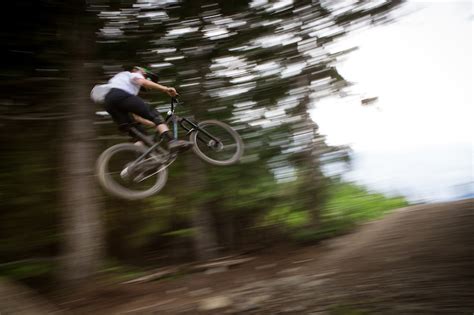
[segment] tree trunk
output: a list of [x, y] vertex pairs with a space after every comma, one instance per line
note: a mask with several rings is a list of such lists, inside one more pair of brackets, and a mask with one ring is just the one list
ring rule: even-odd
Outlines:
[[[218, 249], [217, 233], [211, 207], [209, 200], [203, 200], [203, 198], [198, 198], [192, 202], [193, 206], [191, 223], [194, 230], [193, 241], [195, 253], [195, 257], [199, 260], [206, 260], [216, 258], [218, 254], [217, 247]], [[186, 159], [186, 169], [188, 173], [188, 182], [193, 190], [204, 192], [210, 187], [208, 180], [208, 176], [206, 173], [204, 162], [194, 155], [187, 154]], [[208, 103], [208, 95], [205, 86], [205, 77], [208, 71], [207, 67], [202, 65], [207, 65], [208, 53], [203, 53], [200, 58], [202, 58], [202, 62], [197, 62], [197, 67], [201, 81], [199, 87], [195, 90], [190, 90], [189, 96], [194, 100], [191, 112], [193, 115], [205, 110]]]
[[321, 207], [324, 200], [323, 196], [324, 190], [324, 180], [323, 175], [320, 169], [320, 164], [316, 155], [311, 151], [305, 153], [305, 159], [307, 164], [307, 168], [304, 175], [303, 187], [306, 187], [305, 205], [307, 210], [311, 213], [311, 221], [309, 225], [314, 229], [318, 229], [320, 227]]
[[206, 260], [213, 259], [217, 257], [217, 241], [215, 236], [215, 232], [213, 219], [211, 213], [205, 205], [199, 205], [193, 209], [192, 222], [194, 230], [194, 235], [193, 240], [196, 257], [199, 260]]
[[61, 264], [59, 277], [63, 285], [78, 285], [81, 281], [91, 277], [98, 270], [102, 256], [103, 246], [103, 229], [100, 214], [100, 207], [98, 189], [94, 175], [94, 168], [96, 156], [95, 130], [93, 124], [94, 109], [89, 98], [90, 89], [93, 81], [90, 68], [85, 67], [86, 58], [90, 58], [94, 51], [94, 24], [87, 20], [84, 2], [76, 1], [71, 11], [69, 11], [71, 20], [65, 22], [71, 32], [65, 35], [68, 50], [71, 54], [71, 60], [68, 64], [71, 84], [66, 92], [65, 105], [68, 109], [71, 118], [65, 122], [62, 147], [61, 166], [62, 176], [61, 181], [62, 187], [61, 202], [63, 213], [62, 229], [63, 235], [63, 243]]
[[311, 102], [309, 94], [309, 89], [310, 81], [308, 75], [302, 75], [298, 80], [299, 87], [306, 87], [305, 94], [300, 104], [301, 113], [304, 118], [304, 124], [306, 131], [312, 133], [313, 143], [309, 144], [309, 148], [303, 152], [302, 161], [302, 186], [300, 191], [303, 192], [304, 200], [303, 202], [305, 207], [311, 214], [311, 220], [309, 224], [311, 228], [316, 229], [320, 227], [321, 206], [323, 202], [323, 198], [325, 186], [323, 172], [322, 174], [319, 158], [324, 151], [321, 146], [323, 142], [318, 142], [321, 138], [318, 132], [318, 126], [312, 119], [308, 111], [310, 108]]
[[96, 153], [94, 141], [94, 133], [92, 121], [83, 114], [84, 109], [90, 110], [87, 105], [87, 100], [80, 96], [89, 95], [80, 82], [76, 88], [77, 93], [76, 100], [69, 104], [71, 111], [77, 118], [68, 122], [63, 137], [62, 166], [62, 197], [63, 219], [62, 228], [64, 240], [61, 279], [66, 282], [74, 281], [88, 278], [97, 270], [102, 252], [102, 224], [99, 211], [98, 189], [94, 176], [94, 169]]
[[[194, 200], [191, 202], [192, 208], [192, 212], [191, 223], [194, 230], [193, 237], [193, 245], [196, 259], [201, 260], [209, 260], [217, 257], [217, 238], [212, 213], [206, 203], [201, 200]], [[186, 168], [188, 171], [188, 176], [187, 183], [189, 188], [198, 191], [202, 191], [206, 189], [207, 183], [207, 177], [205, 173], [203, 161], [202, 163], [195, 155], [188, 154], [185, 156], [186, 160]]]

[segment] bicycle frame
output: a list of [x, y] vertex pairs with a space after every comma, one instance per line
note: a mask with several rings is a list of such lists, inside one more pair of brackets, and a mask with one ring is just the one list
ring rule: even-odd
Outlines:
[[[176, 107], [179, 103], [176, 98], [172, 98], [171, 103], [171, 107], [167, 114], [165, 121], [167, 123], [172, 122], [172, 126], [174, 138], [177, 139], [178, 137], [178, 123], [181, 128], [187, 131], [186, 136], [187, 136], [193, 132], [198, 131], [211, 139], [217, 143], [221, 141], [209, 133], [205, 130], [201, 128], [195, 123], [185, 117], [181, 117], [175, 114]], [[149, 147], [145, 152], [132, 163], [132, 167], [136, 165], [142, 161], [152, 152], [158, 149], [160, 151], [165, 154], [168, 153], [169, 157], [169, 152], [164, 149], [160, 146], [162, 140], [155, 142], [151, 140], [142, 133], [136, 128], [132, 124], [130, 127], [130, 131], [135, 135], [142, 141], [148, 145]], [[198, 136], [197, 139], [205, 143], [207, 142]], [[168, 160], [170, 160], [174, 157], [172, 157]]]
[[[219, 142], [220, 140], [201, 128], [196, 124], [190, 120], [184, 117], [181, 117], [175, 114], [176, 107], [179, 103], [176, 98], [172, 98], [170, 111], [168, 111], [166, 119], [165, 120], [167, 124], [171, 120], [173, 123], [173, 132], [174, 138], [178, 139], [178, 124], [185, 130], [187, 131], [186, 136], [190, 134], [195, 131], [199, 131], [207, 136], [214, 141]], [[203, 141], [203, 140], [198, 137], [199, 140]]]

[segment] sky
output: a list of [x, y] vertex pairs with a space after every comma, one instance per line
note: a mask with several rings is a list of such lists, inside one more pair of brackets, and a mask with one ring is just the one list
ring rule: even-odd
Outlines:
[[[359, 49], [347, 56], [337, 68], [345, 78], [356, 85], [351, 89], [356, 95], [344, 98], [333, 97], [318, 101], [311, 114], [330, 144], [350, 144], [354, 152], [353, 171], [346, 174], [346, 178], [385, 192], [401, 193], [413, 200], [439, 201], [455, 199], [466, 192], [466, 184], [473, 181], [473, 114], [472, 97], [473, 10], [471, 1], [407, 1], [395, 23], [359, 31], [340, 42], [334, 48], [359, 46]], [[378, 101], [372, 106], [361, 106], [360, 100], [365, 97], [378, 97]]]

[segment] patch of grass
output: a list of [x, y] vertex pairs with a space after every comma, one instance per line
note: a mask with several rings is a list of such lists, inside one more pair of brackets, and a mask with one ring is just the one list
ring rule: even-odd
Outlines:
[[195, 231], [193, 228], [188, 228], [184, 229], [180, 229], [169, 232], [163, 233], [160, 235], [165, 236], [175, 237], [186, 238], [190, 238], [194, 235]]
[[110, 261], [101, 272], [109, 277], [113, 280], [121, 282], [127, 281], [141, 277], [146, 275], [146, 271], [136, 267], [115, 263]]
[[303, 228], [298, 229], [293, 232], [290, 236], [292, 240], [302, 244], [314, 244], [327, 239], [345, 234], [351, 231], [355, 226], [354, 224], [348, 224], [344, 225], [338, 224], [323, 227], [319, 229]]

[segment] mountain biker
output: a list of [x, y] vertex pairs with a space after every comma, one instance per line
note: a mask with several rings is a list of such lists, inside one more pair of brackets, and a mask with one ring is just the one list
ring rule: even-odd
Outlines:
[[[142, 87], [148, 89], [157, 90], [167, 94], [172, 97], [179, 95], [174, 88], [165, 86], [158, 84], [156, 75], [143, 67], [136, 66], [130, 71], [124, 71], [117, 74], [110, 79], [108, 83], [110, 90], [106, 95], [104, 101], [106, 110], [118, 125], [120, 131], [126, 131], [127, 126], [135, 121], [148, 126], [154, 127], [160, 136], [168, 144], [168, 148], [171, 152], [186, 150], [192, 146], [191, 142], [175, 139], [170, 132], [168, 127], [158, 111], [152, 108], [148, 105], [137, 95]], [[140, 125], [137, 129], [146, 134]], [[130, 131], [128, 133], [134, 138], [136, 138]]]

